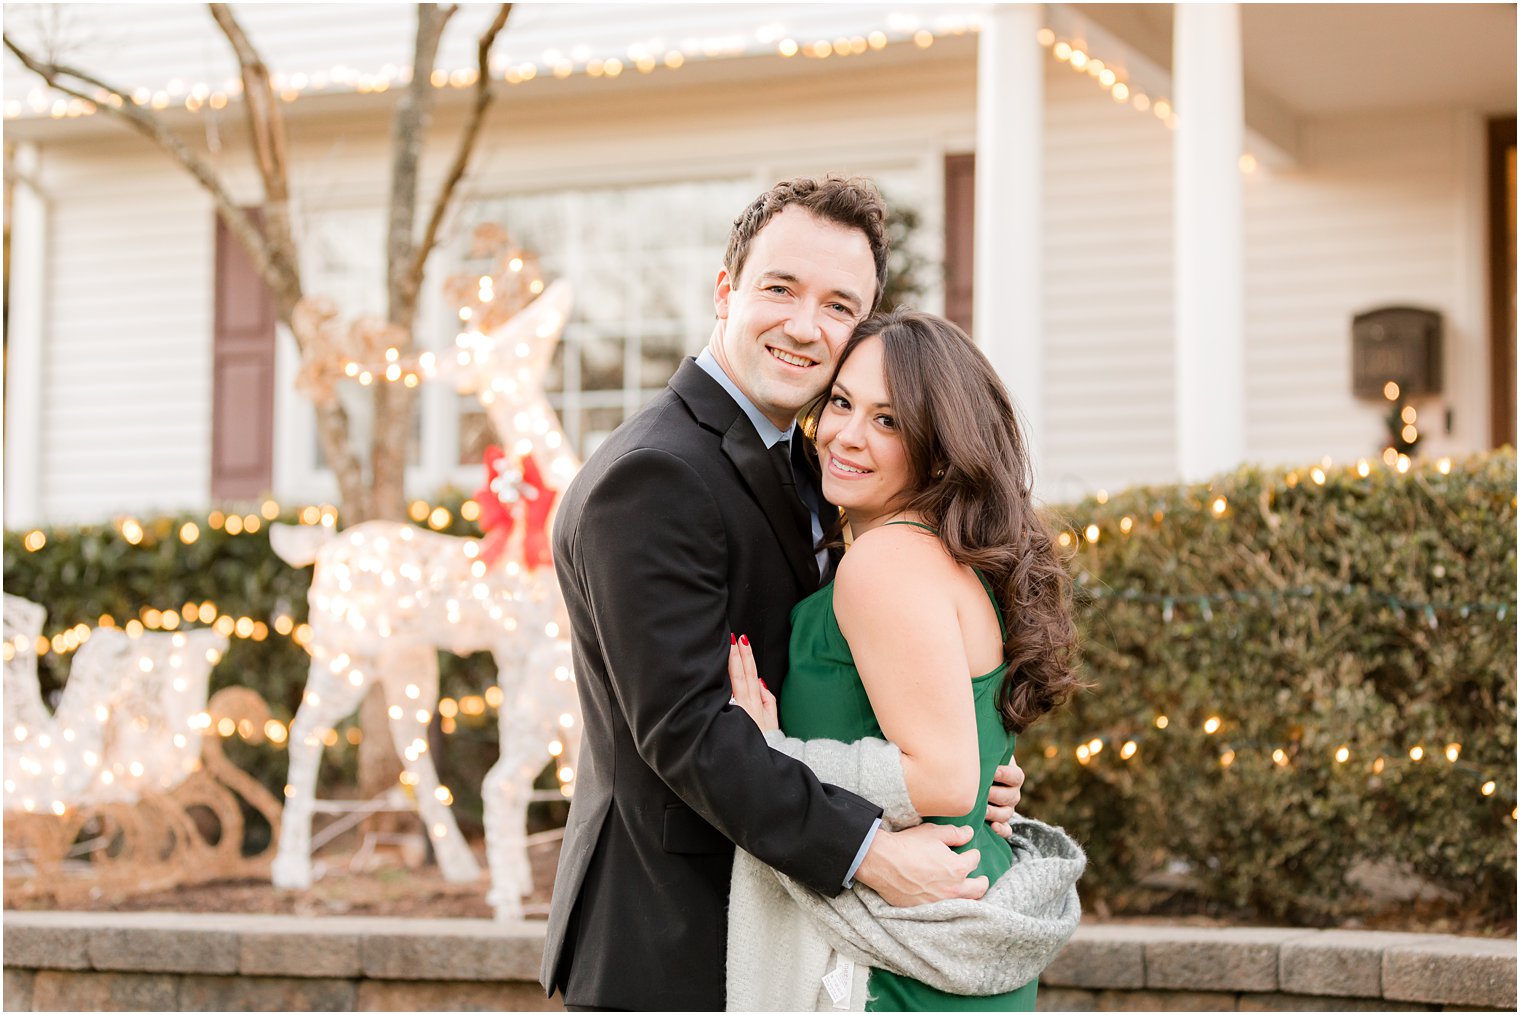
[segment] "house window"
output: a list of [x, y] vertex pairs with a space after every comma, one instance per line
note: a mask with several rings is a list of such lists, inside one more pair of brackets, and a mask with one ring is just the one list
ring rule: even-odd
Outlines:
[[[536, 254], [545, 280], [568, 279], [574, 290], [574, 309], [546, 379], [546, 390], [573, 447], [584, 457], [629, 415], [663, 389], [685, 356], [698, 352], [709, 338], [713, 324], [712, 290], [734, 216], [757, 192], [752, 178], [544, 192], [479, 200], [467, 212], [460, 235], [467, 238], [477, 223], [504, 225], [519, 246]], [[458, 464], [477, 465], [494, 435], [474, 396], [459, 396]]]
[[[571, 317], [544, 381], [546, 392], [573, 447], [584, 458], [621, 422], [662, 390], [683, 359], [704, 347], [713, 329], [712, 291], [734, 217], [771, 181], [788, 173], [771, 170], [733, 178], [567, 189], [482, 197], [465, 204], [448, 226], [448, 238], [430, 261], [420, 302], [416, 346], [447, 351], [461, 328], [457, 310], [442, 294], [449, 276], [486, 269], [489, 260], [469, 256], [476, 227], [488, 223], [507, 228], [515, 245], [535, 254], [544, 281], [569, 280], [575, 297]], [[385, 210], [377, 206], [326, 206], [303, 216], [303, 261], [308, 293], [334, 298], [344, 319], [384, 313]], [[447, 484], [473, 490], [479, 482], [484, 448], [497, 439], [475, 395], [459, 395], [443, 382], [422, 386], [409, 460], [408, 495], [425, 497]], [[304, 399], [286, 394], [292, 400], [281, 450], [282, 496], [320, 502], [337, 494], [318, 445], [314, 412]], [[888, 196], [925, 209], [917, 165], [861, 169], [878, 180]], [[366, 447], [370, 425], [368, 392], [352, 382], [339, 385], [357, 447]], [[938, 258], [931, 243], [923, 252], [930, 262]], [[820, 172], [826, 167], [796, 167], [797, 173]], [[287, 361], [287, 393], [296, 367]], [[936, 220], [920, 231], [926, 236], [939, 225]]]

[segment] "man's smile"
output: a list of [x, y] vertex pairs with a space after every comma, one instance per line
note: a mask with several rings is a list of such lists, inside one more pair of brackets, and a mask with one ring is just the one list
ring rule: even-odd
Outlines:
[[797, 367], [810, 367], [816, 365], [816, 361], [792, 352], [786, 351], [773, 346], [767, 346], [767, 349], [774, 358], [786, 364]]

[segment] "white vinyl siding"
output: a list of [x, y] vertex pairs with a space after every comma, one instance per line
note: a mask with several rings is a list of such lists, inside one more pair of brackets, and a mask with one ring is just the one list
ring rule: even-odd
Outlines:
[[47, 160], [48, 229], [47, 312], [44, 317], [42, 426], [39, 485], [42, 516], [50, 521], [96, 520], [117, 513], [205, 507], [209, 491], [214, 221], [208, 201], [192, 181], [134, 139], [89, 158], [82, 152]]
[[[1484, 336], [1463, 333], [1461, 189], [1454, 115], [1437, 114], [1339, 118], [1306, 125], [1304, 165], [1295, 170], [1247, 177], [1245, 191], [1248, 447], [1253, 460], [1299, 464], [1327, 455], [1341, 461], [1376, 458], [1386, 442], [1385, 404], [1360, 402], [1351, 396], [1351, 320], [1354, 315], [1384, 305], [1415, 305], [1444, 313], [1448, 348], [1466, 341], [1481, 356]], [[1445, 440], [1440, 410], [1449, 403], [1458, 414], [1472, 411], [1453, 371], [1448, 369], [1443, 405], [1419, 404], [1429, 447]]]
[[1046, 460], [1038, 488], [1046, 499], [1066, 499], [1094, 489], [1173, 479], [1175, 467], [1172, 240], [1172, 134], [1159, 119], [1116, 103], [1088, 77], [1052, 60], [1046, 71], [1044, 297], [1046, 357]]

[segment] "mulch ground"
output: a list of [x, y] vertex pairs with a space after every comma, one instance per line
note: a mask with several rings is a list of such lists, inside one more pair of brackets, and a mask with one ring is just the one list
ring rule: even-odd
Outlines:
[[[78, 894], [66, 899], [28, 898], [6, 893], [5, 909], [58, 909], [100, 911], [166, 911], [325, 916], [348, 915], [426, 918], [493, 918], [485, 899], [485, 880], [468, 884], [448, 884], [431, 862], [417, 865], [415, 856], [406, 859], [393, 846], [374, 849], [366, 870], [350, 870], [353, 850], [325, 850], [321, 855], [327, 870], [308, 890], [276, 889], [268, 880], [242, 879], [186, 885], [160, 892]], [[1392, 903], [1382, 910], [1342, 924], [1345, 928], [1513, 937], [1516, 925], [1495, 926], [1454, 910], [1436, 900]], [[1203, 912], [1182, 893], [1155, 905], [1151, 912], [1109, 912], [1089, 907], [1083, 922], [1209, 926], [1246, 926], [1267, 924], [1248, 915]], [[525, 901], [525, 914], [529, 919], [546, 917], [560, 841], [553, 840], [529, 846], [536, 890]], [[485, 870], [484, 845], [476, 842], [474, 852]]]

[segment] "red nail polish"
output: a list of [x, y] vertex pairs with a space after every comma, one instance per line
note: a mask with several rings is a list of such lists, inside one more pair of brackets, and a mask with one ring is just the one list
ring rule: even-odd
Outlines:
[[761, 684], [764, 689], [768, 691], [768, 686], [765, 681], [761, 678], [757, 678]]
[[735, 635], [731, 633], [731, 646], [735, 644], [737, 640]]
[[747, 647], [749, 646], [747, 635], [742, 635], [739, 639], [739, 643]]

